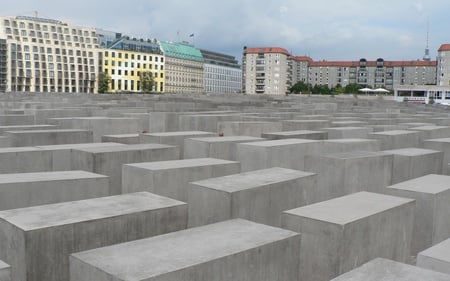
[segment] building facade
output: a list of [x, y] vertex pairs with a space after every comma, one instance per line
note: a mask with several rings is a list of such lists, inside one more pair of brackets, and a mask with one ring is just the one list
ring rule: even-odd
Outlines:
[[242, 72], [241, 67], [235, 57], [215, 52], [204, 50], [200, 50], [204, 59], [204, 91], [209, 94], [232, 93], [240, 93], [242, 88]]
[[[151, 73], [153, 80], [153, 87], [151, 91], [160, 93], [165, 91], [165, 59], [159, 44], [157, 40], [151, 39], [146, 40], [140, 39], [131, 39], [128, 37], [121, 37], [113, 41], [109, 41], [105, 44], [104, 42], [105, 49], [102, 49], [101, 62], [101, 67], [100, 71], [106, 73], [111, 80], [108, 92], [118, 93], [119, 92], [142, 92], [142, 80], [145, 73]], [[100, 38], [106, 38], [104, 35]]]
[[450, 84], [450, 44], [442, 44], [438, 50], [437, 61], [437, 85], [444, 86], [449, 86]]
[[[99, 49], [98, 40], [95, 29], [70, 26], [60, 21], [33, 17], [0, 17], [0, 37], [3, 41], [0, 45], [1, 58], [6, 59], [6, 79], [1, 79], [1, 87], [6, 91], [29, 92], [63, 92], [72, 93], [76, 92], [93, 93], [97, 92], [97, 81], [99, 65]], [[0, 73], [2, 68], [0, 65]]]
[[200, 50], [191, 45], [186, 43], [182, 43], [160, 42], [162, 51], [163, 51], [165, 59], [165, 75], [166, 73], [165, 82], [165, 92], [170, 93], [190, 93], [199, 94], [204, 93], [204, 59]]
[[290, 87], [292, 84], [292, 61], [291, 56], [287, 50], [282, 48], [276, 47], [252, 48], [244, 47], [242, 63], [243, 85], [243, 92], [247, 94], [263, 94], [284, 95], [289, 92]]

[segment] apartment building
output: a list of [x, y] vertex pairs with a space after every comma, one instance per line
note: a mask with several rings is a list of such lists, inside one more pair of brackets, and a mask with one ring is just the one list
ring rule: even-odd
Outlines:
[[437, 61], [437, 85], [442, 86], [449, 86], [450, 84], [450, 44], [442, 44], [438, 50]]
[[[153, 87], [152, 92], [156, 92], [160, 93], [165, 91], [165, 62], [163, 53], [157, 40], [153, 39], [147, 39], [147, 40], [131, 38], [117, 34], [116, 39], [111, 41], [111, 37], [105, 36], [105, 33], [100, 33], [101, 43], [105, 49], [102, 49], [101, 62], [101, 71], [105, 73], [110, 77], [111, 81], [109, 85], [109, 92], [117, 93], [118, 92], [141, 92], [142, 75], [149, 72], [153, 78]], [[102, 39], [107, 39], [104, 42]]]
[[204, 91], [209, 94], [232, 93], [240, 93], [242, 86], [242, 72], [241, 67], [235, 57], [224, 54], [201, 49], [201, 52], [204, 59]]
[[170, 93], [190, 93], [199, 94], [204, 93], [204, 59], [200, 50], [189, 44], [184, 42], [180, 43], [164, 42], [159, 42], [165, 58], [165, 92]]
[[263, 94], [284, 95], [289, 92], [289, 89], [292, 84], [292, 63], [291, 56], [287, 50], [279, 47], [250, 48], [244, 47], [242, 63], [243, 81], [243, 92], [249, 94]]
[[[93, 93], [97, 92], [97, 81], [99, 65], [99, 50], [98, 40], [95, 29], [71, 26], [58, 20], [20, 16], [16, 17], [0, 17], [0, 56], [0, 88], [5, 91], [30, 92], [63, 92], [72, 93], [76, 92]], [[6, 60], [6, 76], [4, 69], [4, 60]]]

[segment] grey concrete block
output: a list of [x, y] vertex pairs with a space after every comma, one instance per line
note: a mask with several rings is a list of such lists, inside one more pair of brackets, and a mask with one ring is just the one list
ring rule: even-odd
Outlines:
[[34, 125], [35, 123], [35, 119], [34, 115], [20, 115], [13, 114], [9, 115], [0, 115], [0, 126], [5, 126], [24, 125]]
[[361, 191], [368, 191], [378, 193], [384, 193], [384, 189], [391, 184], [393, 161], [393, 155], [381, 152], [356, 151], [358, 152], [350, 152], [321, 155], [309, 155], [305, 157], [305, 171], [313, 172], [318, 174], [318, 183], [312, 201], [317, 202], [330, 199]]
[[327, 120], [283, 120], [282, 122], [281, 120], [282, 126], [282, 130], [284, 131], [305, 130], [316, 130], [320, 131], [323, 128], [330, 127], [331, 121]]
[[300, 235], [289, 231], [237, 219], [131, 242], [74, 254], [70, 256], [71, 281], [88, 281], [131, 280], [142, 281], [146, 280], [163, 281], [233, 280], [284, 281], [298, 280], [298, 244], [300, 240]]
[[110, 189], [111, 195], [122, 194], [122, 164], [137, 163], [154, 161], [173, 160], [179, 158], [179, 152], [178, 147], [160, 144], [140, 144], [138, 145], [131, 145], [100, 147], [94, 147], [71, 150], [72, 169], [83, 170], [105, 175], [110, 176]]
[[366, 192], [361, 192], [284, 212], [282, 219], [283, 227], [302, 234], [302, 238], [300, 250], [300, 280], [321, 281], [329, 280], [353, 269], [377, 257], [387, 258], [402, 262], [409, 261], [410, 249], [414, 219], [414, 200]]
[[4, 134], [4, 132], [9, 131], [13, 131], [32, 130], [41, 130], [58, 129], [58, 126], [54, 125], [12, 125], [8, 126], [0, 126], [0, 135]]
[[32, 147], [15, 147], [13, 148], [0, 148], [0, 173], [20, 173], [33, 172], [52, 171], [52, 155], [50, 151], [45, 151], [38, 148]]
[[422, 177], [396, 184], [386, 188], [386, 193], [392, 195], [415, 199], [416, 201], [415, 216], [415, 220], [412, 245], [412, 254], [414, 255], [423, 250], [450, 237], [450, 225], [447, 220], [450, 216], [450, 177], [442, 175], [427, 175]]
[[241, 218], [273, 226], [280, 227], [281, 223], [281, 215], [283, 211], [309, 204], [309, 198], [316, 187], [316, 174], [276, 167], [261, 170], [191, 182], [188, 191], [188, 226], [191, 227], [203, 225], [235, 218]]
[[5, 135], [9, 136], [11, 141], [11, 145], [17, 147], [29, 146], [50, 145], [66, 144], [85, 143], [89, 143], [93, 142], [93, 135], [92, 131], [87, 130], [73, 129], [56, 129], [52, 130], [33, 130], [15, 131], [11, 131], [5, 132]]
[[318, 131], [302, 130], [298, 130], [296, 131], [292, 131], [272, 132], [264, 133], [260, 136], [269, 140], [276, 140], [280, 139], [297, 138], [302, 139], [319, 140], [323, 140], [328, 139], [328, 133], [324, 131]]
[[320, 154], [342, 153], [342, 152], [365, 151], [380, 151], [380, 142], [376, 140], [365, 139], [353, 138], [348, 139], [339, 139], [323, 140], [323, 147]]
[[126, 144], [139, 144], [140, 142], [140, 138], [139, 134], [121, 134], [119, 135], [106, 135], [102, 136], [101, 141], [104, 142], [112, 142]]
[[65, 171], [63, 172], [18, 173], [12, 174], [0, 174], [0, 210], [14, 209], [47, 204], [101, 197], [109, 195], [109, 180], [107, 176], [92, 173], [83, 171]]
[[130, 194], [77, 201], [11, 210], [0, 211], [0, 258], [12, 266], [12, 280], [43, 281], [69, 281], [69, 254], [77, 252], [148, 237], [186, 228], [187, 218], [187, 207], [185, 203], [147, 193]]
[[[332, 121], [330, 125], [332, 127], [366, 127], [368, 124], [368, 122], [357, 120], [341, 120], [337, 121]], [[336, 120], [336, 118], [333, 118], [333, 120]]]
[[403, 148], [416, 147], [420, 147], [422, 136], [422, 132], [418, 131], [404, 130], [396, 130], [394, 131], [388, 131], [373, 133], [368, 134], [368, 137], [372, 139], [379, 140], [381, 145], [381, 150], [386, 150]]
[[438, 244], [419, 253], [417, 257], [417, 266], [423, 268], [447, 274], [450, 274], [450, 238]]
[[328, 134], [328, 139], [356, 139], [358, 138], [363, 139], [367, 138], [368, 134], [374, 131], [372, 130], [374, 129], [367, 127], [331, 127], [329, 128], [323, 128], [322, 130], [327, 132]]
[[362, 266], [332, 280], [330, 281], [381, 281], [379, 280], [388, 281], [425, 281], [423, 280], [432, 281], [450, 281], [450, 275], [440, 273], [401, 263], [393, 261], [387, 259], [377, 258], [363, 265]]
[[239, 173], [240, 171], [240, 166], [239, 162], [210, 158], [201, 158], [197, 159], [191, 159], [168, 161], [163, 161], [143, 163], [139, 163], [123, 165], [122, 172], [122, 193], [141, 191], [146, 191], [176, 199], [185, 202], [187, 201], [188, 187], [190, 182], [216, 177]]
[[415, 148], [405, 148], [401, 149], [382, 151], [389, 154], [393, 154], [394, 158], [393, 163], [392, 184], [394, 184], [430, 174], [439, 174], [442, 170], [443, 152], [434, 150]]
[[0, 260], [0, 281], [11, 281], [11, 267], [7, 264]]
[[241, 115], [237, 114], [197, 114], [195, 115], [183, 115], [179, 116], [179, 130], [184, 131], [198, 131], [217, 132], [217, 127], [219, 122], [224, 121], [241, 121]]
[[190, 138], [184, 140], [184, 159], [199, 158], [215, 158], [236, 161], [237, 157], [236, 152], [238, 143], [244, 143], [260, 141], [264, 141], [265, 139], [256, 137], [244, 136], [226, 136], [222, 137], [212, 137]]
[[243, 172], [248, 171], [257, 170], [274, 167], [280, 167], [292, 169], [303, 170], [305, 166], [304, 159], [307, 154], [319, 154], [322, 148], [321, 142], [315, 140], [293, 139], [283, 139], [281, 140], [276, 140], [237, 144], [237, 157], [241, 164], [241, 168]]
[[450, 162], [450, 138], [440, 138], [438, 139], [433, 139], [425, 140], [423, 143], [424, 148], [429, 149], [441, 151], [445, 154], [444, 155], [442, 165], [443, 169], [442, 170], [442, 174], [450, 175], [450, 171], [448, 168], [448, 166]]
[[218, 124], [217, 131], [221, 133], [225, 136], [246, 136], [261, 137], [261, 133], [276, 131], [281, 131], [282, 127], [280, 122], [273, 122], [251, 121], [226, 121], [224, 122], [219, 122]]
[[11, 142], [9, 137], [5, 136], [0, 136], [0, 148], [10, 147], [11, 146]]

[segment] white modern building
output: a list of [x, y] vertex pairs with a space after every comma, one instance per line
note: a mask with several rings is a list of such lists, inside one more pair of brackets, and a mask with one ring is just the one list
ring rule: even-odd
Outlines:
[[201, 49], [201, 52], [204, 59], [204, 87], [207, 94], [236, 93], [240, 93], [242, 89], [242, 72], [241, 67], [235, 57], [228, 55]]

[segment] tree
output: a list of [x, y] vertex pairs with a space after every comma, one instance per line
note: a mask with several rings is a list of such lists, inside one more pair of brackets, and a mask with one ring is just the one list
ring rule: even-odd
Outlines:
[[358, 93], [359, 89], [363, 88], [362, 87], [361, 85], [355, 83], [351, 83], [351, 84], [346, 85], [344, 89], [344, 92], [348, 94], [357, 93]]
[[153, 91], [154, 79], [153, 74], [150, 72], [141, 72], [140, 74], [140, 78], [141, 92], [151, 92]]
[[107, 93], [109, 90], [109, 85], [111, 82], [111, 77], [105, 72], [100, 72], [98, 78], [98, 93]]
[[304, 82], [303, 81], [299, 81], [290, 88], [290, 92], [293, 93], [298, 94], [302, 92], [307, 92], [309, 89], [308, 85]]

